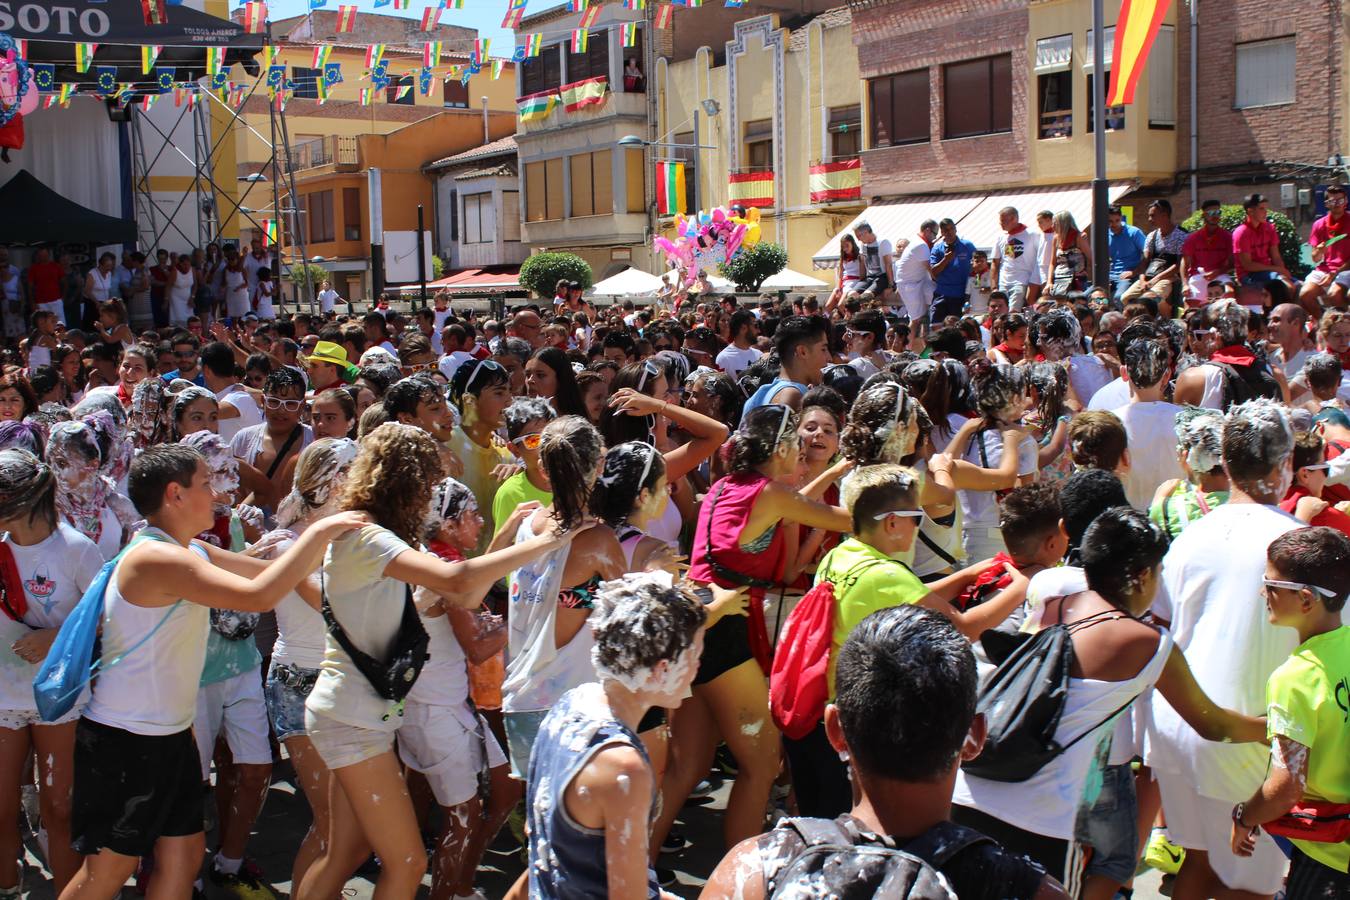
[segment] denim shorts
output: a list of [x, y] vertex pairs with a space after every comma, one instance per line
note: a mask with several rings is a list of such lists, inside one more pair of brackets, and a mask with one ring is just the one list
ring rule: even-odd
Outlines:
[[539, 711], [505, 712], [503, 719], [508, 742], [508, 751], [511, 776], [523, 782], [527, 777], [532, 749], [541, 726], [549, 710]]
[[278, 742], [282, 742], [291, 737], [306, 735], [305, 716], [305, 702], [318, 675], [319, 669], [310, 669], [274, 662], [269, 670], [264, 695], [268, 715]]
[[1099, 875], [1123, 884], [1131, 878], [1136, 870], [1138, 853], [1136, 828], [1137, 804], [1132, 768], [1129, 763], [1103, 766], [1101, 792], [1095, 805], [1079, 815], [1076, 830], [1077, 841], [1092, 846], [1093, 851], [1083, 877]]

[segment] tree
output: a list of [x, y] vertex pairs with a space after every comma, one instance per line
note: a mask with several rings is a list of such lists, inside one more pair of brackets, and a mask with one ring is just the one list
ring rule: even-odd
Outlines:
[[[1292, 221], [1283, 212], [1269, 211], [1269, 220], [1275, 227], [1279, 236], [1279, 252], [1290, 273], [1299, 279], [1308, 273], [1308, 267], [1302, 263], [1302, 242]], [[1221, 209], [1221, 226], [1231, 232], [1244, 222], [1246, 215], [1244, 208], [1240, 205], [1223, 205]], [[1202, 210], [1196, 210], [1182, 223], [1182, 227], [1189, 231], [1194, 231], [1204, 226]]]
[[432, 280], [438, 280], [442, 278], [444, 273], [444, 262], [438, 255], [432, 255]]
[[787, 253], [780, 245], [762, 241], [751, 248], [742, 250], [720, 267], [723, 275], [734, 282], [740, 291], [757, 292], [764, 281], [782, 271], [787, 265]]
[[592, 284], [592, 271], [588, 263], [580, 257], [569, 253], [547, 252], [531, 256], [521, 266], [519, 279], [521, 285], [542, 298], [548, 298], [553, 296], [558, 281], [562, 279], [575, 280], [585, 289]]

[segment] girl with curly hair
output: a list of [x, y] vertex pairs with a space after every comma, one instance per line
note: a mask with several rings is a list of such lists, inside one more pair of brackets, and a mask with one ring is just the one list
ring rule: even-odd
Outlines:
[[[389, 422], [365, 436], [337, 504], [341, 509], [366, 512], [371, 522], [332, 545], [320, 573], [321, 591], [332, 616], [354, 646], [378, 660], [386, 660], [398, 641], [412, 584], [427, 588], [447, 604], [475, 608], [494, 582], [538, 556], [565, 544], [564, 528], [550, 526], [510, 548], [462, 562], [448, 562], [419, 549], [433, 486], [442, 478], [442, 466], [435, 442], [421, 427]], [[321, 856], [309, 867], [295, 893], [303, 900], [336, 897], [351, 874], [373, 849], [383, 863], [377, 891], [390, 896], [412, 897], [426, 871], [426, 856], [412, 803], [393, 747], [404, 704], [381, 696], [328, 629], [325, 638], [325, 653], [316, 684], [306, 700], [305, 728], [321, 760], [333, 774], [328, 837]]]

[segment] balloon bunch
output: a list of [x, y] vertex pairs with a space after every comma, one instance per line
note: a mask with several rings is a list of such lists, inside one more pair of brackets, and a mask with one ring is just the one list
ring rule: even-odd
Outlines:
[[33, 112], [37, 107], [39, 99], [37, 89], [33, 82], [34, 73], [26, 61], [18, 56], [18, 46], [9, 35], [0, 33], [0, 161], [9, 162], [9, 149], [21, 149], [24, 145], [23, 117]]
[[729, 209], [721, 207], [686, 218], [682, 213], [675, 217], [675, 238], [657, 237], [653, 241], [654, 248], [664, 253], [671, 267], [681, 272], [685, 287], [694, 285], [700, 270], [711, 274], [722, 264], [732, 260], [740, 251], [755, 246], [761, 238], [760, 214], [758, 209], [735, 205]]

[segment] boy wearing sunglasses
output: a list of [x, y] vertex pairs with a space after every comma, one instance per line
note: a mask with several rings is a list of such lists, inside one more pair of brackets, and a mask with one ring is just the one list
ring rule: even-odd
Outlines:
[[1294, 479], [1285, 497], [1279, 504], [1280, 508], [1312, 525], [1331, 527], [1350, 536], [1350, 516], [1321, 499], [1328, 477], [1329, 465], [1326, 460], [1324, 438], [1316, 431], [1298, 433], [1295, 438], [1293, 454]]
[[[1350, 699], [1350, 629], [1343, 624], [1343, 610], [1350, 588], [1350, 539], [1332, 528], [1312, 527], [1287, 532], [1270, 543], [1263, 586], [1270, 624], [1296, 629], [1300, 643], [1291, 656], [1270, 675], [1266, 688], [1270, 761], [1267, 778], [1248, 799], [1232, 808], [1231, 847], [1238, 856], [1250, 856], [1261, 829], [1292, 838], [1291, 864], [1285, 890], [1288, 897], [1329, 897], [1350, 895], [1350, 823], [1350, 729], [1346, 725]], [[1285, 817], [1297, 806], [1302, 823]], [[1293, 832], [1281, 826], [1297, 824]]]
[[295, 463], [299, 455], [314, 439], [312, 429], [300, 421], [305, 405], [305, 385], [301, 374], [293, 368], [283, 366], [271, 371], [263, 385], [263, 423], [240, 429], [231, 441], [230, 450], [234, 457], [246, 465], [241, 467], [241, 478], [245, 488], [253, 493], [255, 504], [269, 513], [290, 490]]
[[553, 501], [548, 479], [540, 464], [540, 448], [544, 427], [557, 416], [547, 401], [540, 398], [518, 398], [505, 410], [504, 417], [508, 448], [524, 468], [504, 481], [497, 490], [492, 503], [493, 522], [506, 522], [520, 504], [533, 501], [545, 507]]

